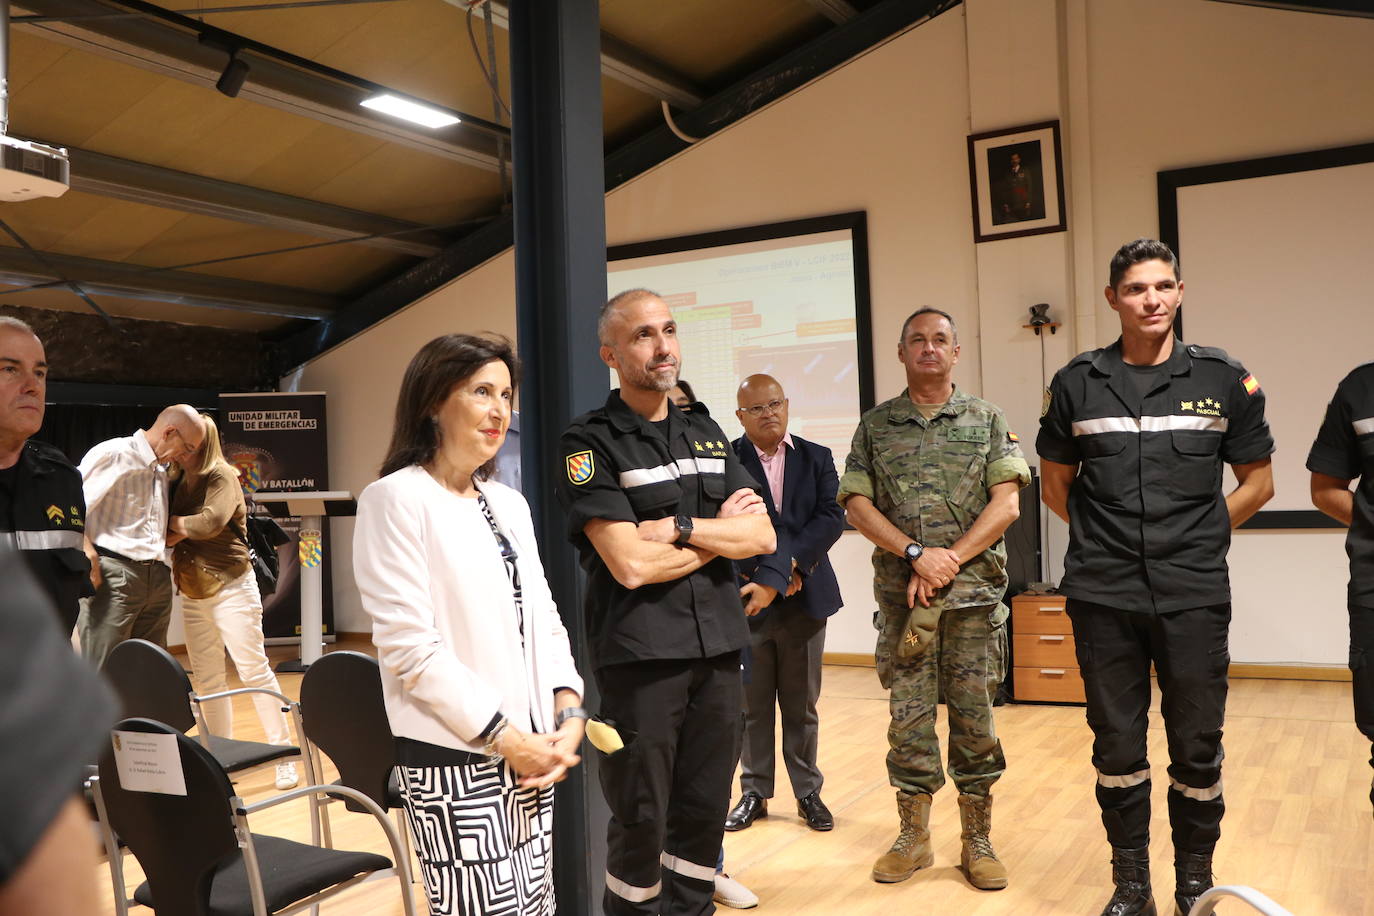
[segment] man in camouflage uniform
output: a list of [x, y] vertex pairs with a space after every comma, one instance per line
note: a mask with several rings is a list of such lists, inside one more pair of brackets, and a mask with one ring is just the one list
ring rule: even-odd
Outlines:
[[901, 830], [890, 851], [878, 859], [871, 874], [877, 882], [899, 882], [933, 861], [928, 825], [932, 795], [944, 783], [934, 726], [941, 687], [949, 712], [948, 770], [959, 791], [963, 870], [975, 888], [998, 889], [1007, 886], [1007, 871], [989, 844], [991, 787], [1005, 768], [1004, 757], [993, 726], [992, 699], [1005, 673], [1007, 608], [1000, 603], [1007, 584], [1003, 533], [1019, 514], [1019, 489], [1029, 483], [1030, 471], [999, 407], [958, 390], [950, 379], [960, 351], [952, 318], [944, 311], [922, 307], [904, 322], [897, 353], [906, 370], [908, 390], [862, 415], [837, 495], [852, 524], [877, 546], [874, 553], [878, 675], [890, 692], [888, 775], [897, 792]]

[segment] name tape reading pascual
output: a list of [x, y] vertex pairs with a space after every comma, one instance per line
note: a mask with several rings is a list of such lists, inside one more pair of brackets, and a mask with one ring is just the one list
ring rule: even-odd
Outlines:
[[257, 430], [309, 430], [318, 428], [318, 420], [314, 418], [302, 418], [300, 410], [256, 410], [254, 411], [231, 411], [228, 415], [229, 422], [240, 426], [244, 431]]

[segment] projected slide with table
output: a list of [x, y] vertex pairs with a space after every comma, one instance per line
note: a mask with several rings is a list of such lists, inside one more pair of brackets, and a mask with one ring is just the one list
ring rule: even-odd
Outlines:
[[752, 373], [768, 373], [781, 383], [789, 399], [790, 431], [829, 447], [842, 467], [861, 408], [861, 391], [870, 369], [859, 357], [870, 350], [866, 339], [860, 344], [860, 306], [866, 316], [868, 302], [858, 303], [855, 258], [864, 256], [851, 228], [617, 259], [615, 249], [607, 271], [610, 294], [641, 286], [658, 292], [671, 307], [679, 327], [684, 377], [730, 438], [743, 434], [734, 413], [738, 383]]

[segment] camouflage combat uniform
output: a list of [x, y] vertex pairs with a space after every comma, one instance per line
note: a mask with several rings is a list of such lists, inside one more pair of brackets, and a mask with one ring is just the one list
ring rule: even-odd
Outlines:
[[[877, 644], [876, 655], [880, 683], [891, 691], [888, 768], [891, 785], [909, 793], [934, 793], [944, 782], [935, 727], [937, 699], [941, 684], [949, 712], [949, 773], [961, 793], [986, 796], [1004, 768], [1004, 758], [992, 722], [992, 698], [1005, 673], [1007, 608], [1000, 603], [1007, 585], [1005, 545], [1000, 541], [963, 566], [954, 581], [936, 593], [931, 609], [939, 618], [935, 645], [915, 656], [899, 651], [909, 617], [906, 596], [911, 564], [879, 547], [874, 552]], [[855, 433], [837, 498], [842, 503], [855, 494], [867, 497], [889, 521], [923, 546], [949, 548], [968, 530], [987, 505], [991, 486], [1004, 482], [1030, 483], [1030, 472], [1017, 441], [997, 406], [955, 389], [948, 403], [927, 422], [905, 392], [865, 413]]]

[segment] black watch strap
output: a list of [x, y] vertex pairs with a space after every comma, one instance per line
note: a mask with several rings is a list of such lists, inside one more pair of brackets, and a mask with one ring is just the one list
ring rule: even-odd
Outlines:
[[689, 545], [691, 536], [693, 531], [693, 520], [690, 516], [683, 514], [676, 515], [675, 524], [678, 534], [674, 544], [679, 547], [685, 547]]

